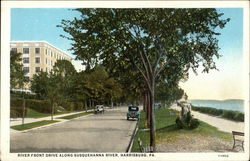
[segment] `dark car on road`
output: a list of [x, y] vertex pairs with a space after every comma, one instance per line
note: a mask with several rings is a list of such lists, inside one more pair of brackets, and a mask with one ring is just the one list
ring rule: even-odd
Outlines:
[[130, 117], [131, 118], [134, 118], [132, 119], [137, 118], [138, 121], [139, 119], [139, 114], [140, 116], [139, 107], [138, 106], [132, 105], [128, 107], [127, 118], [128, 121]]

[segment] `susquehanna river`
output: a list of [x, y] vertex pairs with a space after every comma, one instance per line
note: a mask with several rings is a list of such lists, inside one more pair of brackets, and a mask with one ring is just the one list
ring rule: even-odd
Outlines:
[[238, 99], [231, 99], [229, 100], [190, 100], [192, 104], [192, 105], [196, 106], [205, 107], [210, 107], [220, 109], [230, 110], [243, 112], [244, 114], [244, 100]]

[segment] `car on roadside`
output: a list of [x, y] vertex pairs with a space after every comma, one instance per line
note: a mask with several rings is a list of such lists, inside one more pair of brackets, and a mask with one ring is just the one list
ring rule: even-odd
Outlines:
[[154, 109], [158, 109], [162, 108], [161, 104], [160, 103], [155, 103], [154, 108]]
[[96, 106], [94, 110], [95, 115], [96, 114], [100, 113], [104, 113], [104, 106], [102, 105], [96, 105]]
[[128, 105], [127, 119], [128, 121], [130, 118], [139, 120], [140, 115], [139, 108], [139, 107], [134, 105], [130, 105], [129, 107]]

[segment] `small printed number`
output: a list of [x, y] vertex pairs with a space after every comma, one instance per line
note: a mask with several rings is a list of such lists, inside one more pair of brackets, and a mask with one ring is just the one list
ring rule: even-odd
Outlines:
[[222, 154], [224, 155], [218, 155], [218, 157], [229, 157], [229, 155], [228, 155]]

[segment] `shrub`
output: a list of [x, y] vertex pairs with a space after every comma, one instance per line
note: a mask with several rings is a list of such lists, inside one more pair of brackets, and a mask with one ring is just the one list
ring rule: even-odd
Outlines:
[[[51, 105], [49, 101], [44, 100], [26, 99], [26, 109], [29, 108], [41, 113], [51, 113]], [[55, 113], [58, 112], [82, 110], [83, 108], [83, 103], [81, 102], [70, 102], [64, 101], [57, 105], [54, 110]], [[23, 102], [22, 99], [18, 98], [12, 98], [10, 104], [11, 106], [10, 111], [11, 117], [21, 117], [22, 115], [22, 106]]]
[[25, 101], [27, 102], [27, 108], [30, 108], [38, 112], [45, 113], [51, 113], [51, 105], [48, 101], [42, 100], [29, 100]]
[[208, 107], [200, 107], [192, 106], [192, 109], [195, 111], [199, 111], [199, 112], [213, 115], [218, 116], [224, 117], [224, 118], [236, 121], [242, 121], [243, 123], [244, 119], [244, 113], [239, 112], [237, 111], [227, 110], [219, 109]]
[[175, 120], [176, 123], [178, 128], [180, 129], [184, 128], [184, 125], [181, 119], [179, 118], [181, 117], [177, 117], [176, 122]]
[[222, 116], [222, 117], [227, 118], [233, 120], [234, 120], [235, 112], [230, 110], [224, 110]]
[[235, 115], [234, 120], [245, 122], [244, 121], [244, 114], [239, 112]]
[[[38, 112], [45, 113], [50, 113], [51, 111], [51, 106], [49, 102], [42, 100], [36, 100], [30, 99], [26, 99], [26, 109], [29, 108], [30, 108]], [[21, 110], [22, 112], [22, 99], [11, 99], [10, 105], [12, 110], [13, 109], [15, 108], [15, 112], [16, 111], [19, 113], [17, 109]], [[14, 115], [14, 112], [13, 113]]]
[[204, 113], [205, 113], [217, 116], [221, 115], [223, 112], [223, 110], [222, 109], [218, 109], [209, 107], [200, 107], [192, 106], [192, 108], [194, 111], [198, 111]]
[[198, 119], [191, 119], [189, 127], [190, 129], [194, 129], [198, 127], [199, 126], [199, 122]]
[[[23, 100], [21, 99], [11, 99], [10, 106], [10, 117], [13, 118], [22, 117], [23, 115]], [[25, 110], [25, 116], [27, 113], [27, 107]], [[26, 103], [27, 105], [27, 102]]]
[[188, 125], [189, 125], [192, 119], [191, 112], [189, 111], [186, 115], [185, 119], [185, 123]]
[[11, 107], [22, 107], [22, 99], [11, 99], [10, 104]]
[[190, 111], [189, 111], [183, 119], [179, 117], [177, 117], [176, 122], [178, 128], [181, 129], [185, 128], [186, 129], [193, 129], [198, 127], [199, 126], [199, 122], [198, 120], [193, 118]]
[[[23, 109], [19, 107], [11, 107], [10, 112], [10, 117], [13, 118], [22, 117], [23, 115]], [[25, 110], [25, 117], [27, 114], [27, 107]]]

